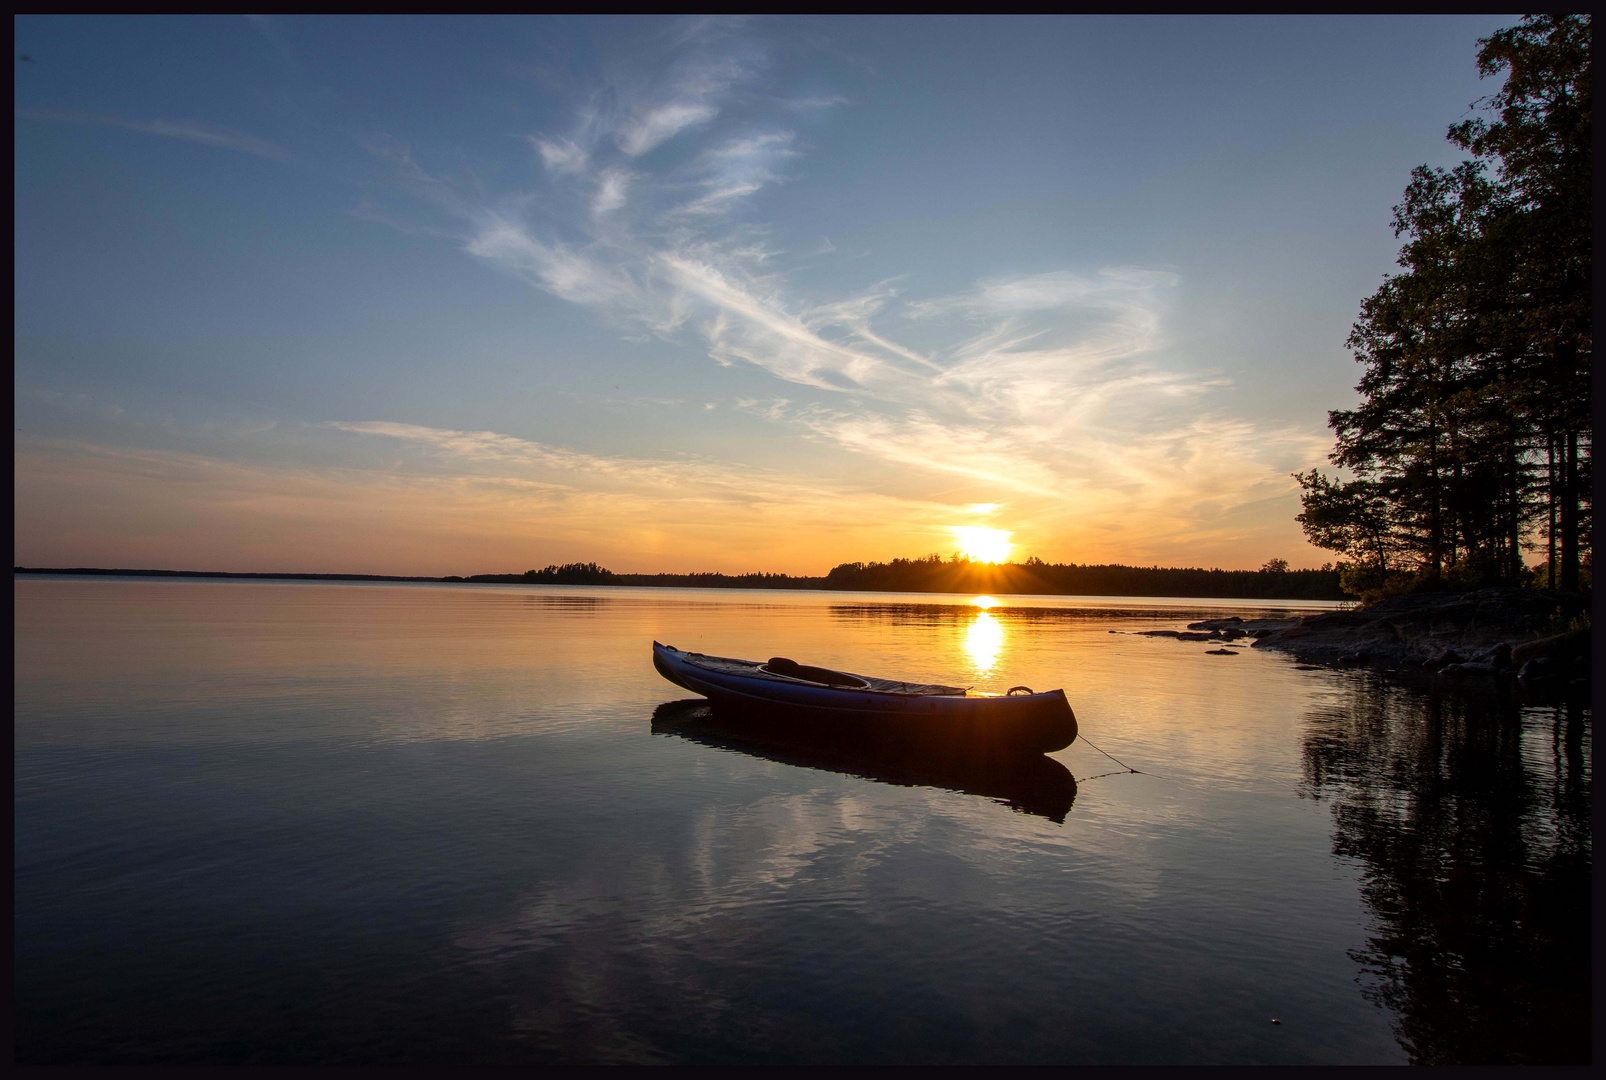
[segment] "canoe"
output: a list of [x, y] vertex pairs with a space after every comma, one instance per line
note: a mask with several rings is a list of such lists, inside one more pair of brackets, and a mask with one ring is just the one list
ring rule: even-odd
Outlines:
[[1078, 734], [1075, 716], [1062, 689], [1038, 693], [1018, 686], [1005, 695], [973, 694], [966, 688], [883, 679], [804, 665], [779, 657], [762, 662], [704, 655], [653, 642], [653, 666], [670, 682], [708, 698], [716, 708], [756, 724], [780, 727], [825, 738], [891, 746], [915, 743], [959, 755], [978, 754], [993, 758], [1052, 752], [1068, 746]]

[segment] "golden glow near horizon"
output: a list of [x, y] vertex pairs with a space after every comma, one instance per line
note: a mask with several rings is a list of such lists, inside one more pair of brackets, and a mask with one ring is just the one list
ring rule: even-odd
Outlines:
[[963, 554], [973, 561], [1000, 563], [1007, 561], [1013, 546], [1008, 539], [1013, 535], [1011, 531], [975, 526], [956, 526], [951, 530], [960, 543]]
[[998, 601], [990, 596], [984, 595], [976, 597], [971, 601], [973, 605], [984, 610], [997, 605]]
[[965, 632], [964, 650], [979, 674], [986, 675], [990, 672], [1003, 649], [1005, 635], [1003, 625], [987, 611], [980, 611]]

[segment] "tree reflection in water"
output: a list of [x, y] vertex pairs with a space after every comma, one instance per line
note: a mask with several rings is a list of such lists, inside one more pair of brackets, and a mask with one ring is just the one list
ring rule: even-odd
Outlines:
[[1591, 715], [1584, 701], [1523, 705], [1515, 688], [1489, 682], [1470, 693], [1392, 686], [1376, 675], [1356, 673], [1339, 700], [1309, 716], [1303, 747], [1303, 795], [1333, 800], [1334, 852], [1363, 867], [1362, 896], [1374, 920], [1366, 946], [1353, 952], [1366, 996], [1396, 1013], [1395, 1034], [1414, 1062], [1424, 1064], [1588, 1063], [1591, 1055]]

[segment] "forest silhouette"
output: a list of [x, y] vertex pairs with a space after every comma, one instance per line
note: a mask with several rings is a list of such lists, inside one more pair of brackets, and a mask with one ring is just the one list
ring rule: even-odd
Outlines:
[[1414, 588], [1470, 588], [1527, 582], [1524, 550], [1544, 550], [1543, 586], [1572, 590], [1590, 588], [1592, 505], [1592, 18], [1587, 15], [1534, 15], [1481, 41], [1477, 61], [1482, 76], [1505, 76], [1499, 91], [1473, 106], [1482, 113], [1450, 127], [1447, 138], [1469, 156], [1453, 169], [1418, 167], [1394, 213], [1394, 234], [1405, 239], [1397, 272], [1364, 302], [1347, 344], [1364, 369], [1359, 406], [1329, 413], [1337, 444], [1330, 460], [1352, 479], [1330, 478], [1315, 469], [1295, 475], [1303, 490], [1301, 522], [1311, 543], [1344, 556], [1346, 586], [1368, 600]]
[[474, 575], [463, 579], [468, 582], [656, 587], [796, 589], [1024, 595], [1071, 595], [1343, 600], [1337, 568], [1290, 570], [1284, 560], [1271, 560], [1258, 571], [1132, 566], [1117, 564], [1058, 564], [1030, 558], [1021, 563], [993, 563], [933, 554], [919, 558], [899, 558], [886, 562], [851, 562], [839, 564], [823, 577], [771, 573], [725, 574], [721, 573], [655, 574], [614, 573], [593, 562], [553, 565], [519, 574]]

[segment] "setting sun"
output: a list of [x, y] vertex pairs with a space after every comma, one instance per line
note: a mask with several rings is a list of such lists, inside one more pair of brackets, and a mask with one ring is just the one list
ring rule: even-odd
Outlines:
[[961, 545], [963, 555], [974, 561], [1001, 563], [1007, 561], [1013, 546], [1009, 541], [1012, 531], [973, 526], [960, 526], [951, 529]]

